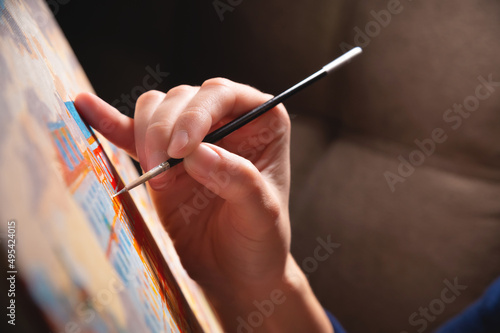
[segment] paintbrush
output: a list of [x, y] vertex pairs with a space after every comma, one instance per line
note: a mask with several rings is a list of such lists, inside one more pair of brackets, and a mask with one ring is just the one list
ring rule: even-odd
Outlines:
[[[338, 58], [328, 64], [318, 71], [302, 81], [285, 91], [259, 106], [207, 135], [202, 142], [215, 143], [273, 108], [294, 94], [317, 81], [341, 66], [347, 63], [353, 58], [363, 52], [360, 47], [355, 47]], [[164, 172], [183, 161], [183, 159], [177, 159], [171, 158], [148, 171], [138, 178], [127, 185], [112, 197], [115, 197], [136, 187], [142, 184], [156, 176]]]

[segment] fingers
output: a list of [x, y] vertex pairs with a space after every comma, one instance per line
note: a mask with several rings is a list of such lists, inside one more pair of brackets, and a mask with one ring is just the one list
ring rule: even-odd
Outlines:
[[115, 145], [123, 149], [132, 156], [136, 158], [136, 152], [134, 136], [134, 120], [122, 114], [116, 109], [95, 95], [88, 93], [80, 93], [76, 98], [74, 103], [81, 116], [86, 120], [88, 124], [99, 132]]
[[188, 174], [197, 181], [238, 209], [240, 216], [246, 218], [240, 220], [252, 221], [252, 225], [244, 226], [239, 226], [243, 231], [255, 233], [255, 229], [265, 233], [280, 216], [281, 210], [280, 205], [272, 197], [272, 191], [257, 168], [252, 163], [238, 155], [229, 152], [220, 147], [210, 144], [202, 143], [189, 155], [184, 159], [184, 166]]
[[[144, 132], [144, 141], [136, 140], [139, 157], [143, 166], [144, 154], [146, 161], [146, 170], [151, 169], [171, 157], [176, 158], [182, 158], [190, 154], [201, 142], [213, 126], [226, 117], [235, 118], [239, 115], [250, 110], [268, 100], [269, 96], [264, 94], [253, 88], [224, 79], [217, 79], [207, 80], [201, 87], [179, 86], [169, 91], [164, 100], [152, 115]], [[150, 180], [151, 187], [156, 190], [162, 190], [177, 173], [172, 171], [161, 175]], [[142, 119], [138, 127], [144, 128]]]
[[[167, 94], [156, 91], [151, 91], [141, 95], [137, 101], [134, 120], [123, 115], [117, 110], [94, 95], [83, 93], [77, 97], [75, 104], [87, 121], [117, 146], [124, 149], [135, 158], [139, 160], [144, 170], [149, 170], [171, 157], [176, 158], [182, 158], [191, 154], [199, 145], [207, 134], [222, 121], [231, 120], [267, 101], [272, 97], [251, 87], [233, 82], [226, 79], [217, 78], [206, 81], [201, 87], [180, 86], [170, 90]], [[240, 131], [240, 135], [235, 135], [233, 139], [242, 140], [241, 134], [250, 134], [269, 122], [270, 116], [286, 119], [286, 112], [283, 107], [279, 106]], [[171, 180], [182, 171], [165, 173], [150, 181], [151, 187], [156, 190], [161, 190]], [[239, 148], [239, 142], [234, 142], [228, 146]], [[272, 128], [275, 134], [283, 132]]]
[[250, 110], [266, 101], [268, 97], [255, 89], [248, 86], [232, 82], [226, 79], [217, 78], [206, 81], [199, 89], [176, 120], [172, 130], [171, 139], [164, 147], [170, 157], [179, 158], [185, 157], [192, 152], [209, 132], [211, 127], [226, 117], [236, 118], [239, 115]]

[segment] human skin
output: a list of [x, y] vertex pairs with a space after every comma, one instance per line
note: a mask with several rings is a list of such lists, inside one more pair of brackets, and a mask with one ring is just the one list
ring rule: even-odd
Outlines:
[[[189, 274], [203, 289], [220, 318], [225, 331], [236, 332], [240, 323], [237, 318], [247, 319], [249, 314], [257, 310], [255, 302], [274, 301], [272, 313], [267, 313], [261, 325], [254, 326], [254, 332], [334, 332], [322, 308], [313, 293], [304, 275], [290, 254], [290, 224], [288, 210], [290, 175], [289, 153], [290, 137], [290, 121], [284, 106], [280, 105], [213, 145], [201, 142], [204, 136], [222, 125], [268, 100], [270, 96], [250, 87], [224, 79], [219, 78], [206, 81], [201, 87], [179, 86], [167, 92], [151, 91], [144, 94], [137, 101], [134, 120], [126, 116], [91, 93], [81, 93], [76, 97], [75, 106], [87, 122], [109, 140], [139, 162], [144, 170], [148, 170], [169, 158], [185, 158], [183, 163], [149, 181], [148, 189], [159, 217], [171, 237], [183, 265]], [[202, 207], [194, 201], [201, 192], [204, 196]], [[279, 303], [272, 295], [279, 295]]]

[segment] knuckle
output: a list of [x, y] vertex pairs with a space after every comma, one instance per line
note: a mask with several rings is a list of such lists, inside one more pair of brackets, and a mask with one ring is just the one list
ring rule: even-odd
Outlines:
[[216, 77], [218, 78], [212, 78], [205, 81], [204, 82], [202, 85], [202, 87], [213, 86], [227, 88], [229, 89], [232, 85], [232, 81], [231, 81], [228, 79], [220, 77]]
[[161, 92], [156, 90], [150, 90], [140, 95], [138, 99], [137, 98], [136, 107], [138, 107], [138, 108], [143, 105], [151, 103], [155, 101], [160, 98], [163, 98], [164, 94], [164, 93]]
[[224, 109], [232, 109], [236, 100], [236, 95], [235, 86], [233, 82], [227, 79], [223, 78], [213, 78], [204, 82], [201, 87], [205, 92], [209, 92], [208, 96], [203, 104], [207, 109], [212, 110], [216, 107], [224, 106]]
[[173, 97], [186, 95], [191, 93], [195, 88], [191, 86], [187, 85], [179, 85], [169, 90], [166, 95], [167, 99], [169, 97]]

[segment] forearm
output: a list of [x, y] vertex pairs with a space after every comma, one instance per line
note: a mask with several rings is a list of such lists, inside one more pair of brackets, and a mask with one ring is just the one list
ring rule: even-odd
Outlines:
[[212, 290], [207, 292], [222, 322], [225, 331], [232, 332], [333, 332], [331, 325], [323, 309], [312, 291], [306, 278], [290, 254], [289, 254], [285, 271], [282, 278], [264, 287], [235, 288], [226, 286], [220, 286], [221, 290]]

